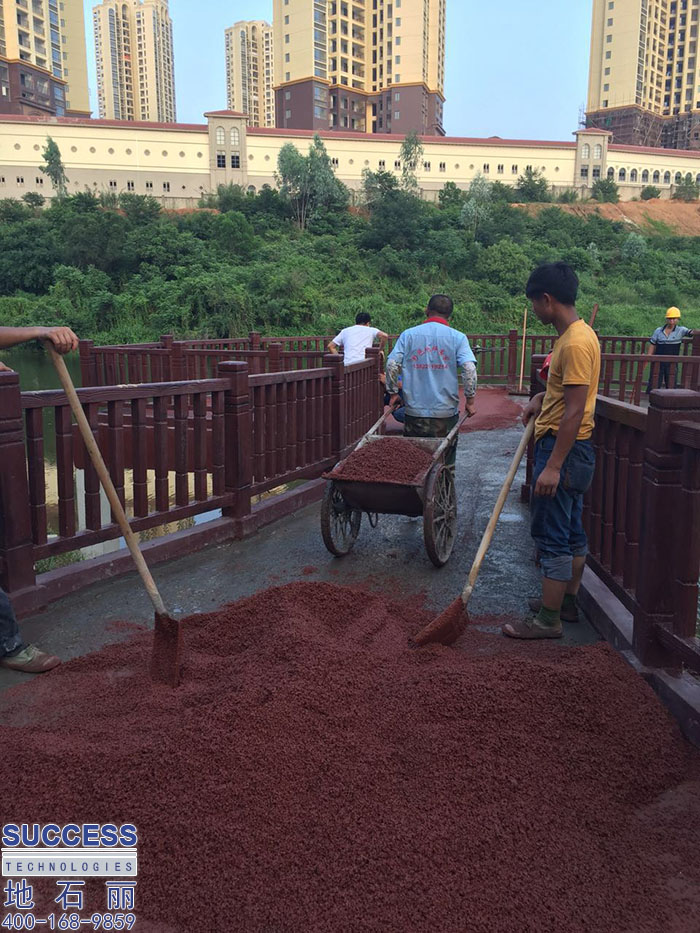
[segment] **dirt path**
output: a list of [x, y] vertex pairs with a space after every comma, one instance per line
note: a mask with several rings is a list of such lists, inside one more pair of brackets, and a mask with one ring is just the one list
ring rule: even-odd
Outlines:
[[688, 236], [700, 236], [700, 204], [696, 202], [688, 203], [658, 199], [641, 202], [621, 202], [617, 204], [598, 204], [592, 203], [567, 205], [533, 204], [514, 205], [534, 216], [546, 209], [555, 206], [567, 213], [583, 217], [597, 214], [606, 219], [620, 222], [641, 233], [667, 232]]

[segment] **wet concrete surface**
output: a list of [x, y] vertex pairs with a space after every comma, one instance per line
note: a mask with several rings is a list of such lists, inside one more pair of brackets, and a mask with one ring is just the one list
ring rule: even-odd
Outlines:
[[[381, 516], [374, 530], [365, 517], [354, 550], [345, 558], [334, 558], [324, 547], [320, 530], [320, 502], [267, 528], [250, 539], [222, 544], [154, 568], [154, 576], [169, 609], [185, 614], [208, 611], [269, 587], [297, 580], [333, 582], [414, 598], [438, 613], [460, 593], [521, 435], [520, 426], [501, 430], [473, 432], [460, 437], [457, 462], [458, 536], [451, 560], [443, 569], [434, 568], [424, 549], [422, 519], [414, 520], [399, 516]], [[106, 644], [128, 638], [136, 627], [153, 625], [153, 609], [135, 572], [97, 585], [52, 604], [44, 612], [20, 622], [23, 637], [66, 660], [95, 650]], [[526, 598], [539, 591], [539, 576], [529, 533], [528, 508], [519, 501], [525, 470], [523, 463], [505, 506], [470, 604], [471, 617], [522, 615], [526, 610]], [[584, 644], [599, 638], [588, 622], [565, 626], [565, 636], [558, 644]], [[0, 690], [32, 676], [0, 669]], [[484, 630], [498, 631], [498, 627], [485, 620]]]

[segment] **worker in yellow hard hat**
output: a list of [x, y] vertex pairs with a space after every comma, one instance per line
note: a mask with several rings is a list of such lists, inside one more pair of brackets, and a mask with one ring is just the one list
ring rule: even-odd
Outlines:
[[[693, 330], [680, 324], [681, 312], [676, 306], [668, 308], [665, 317], [665, 323], [654, 331], [650, 339], [650, 344], [647, 351], [648, 355], [679, 356], [684, 338], [693, 337]], [[663, 362], [657, 367], [653, 367], [647, 390], [648, 393], [654, 388], [673, 387], [671, 380], [671, 362]], [[655, 369], [658, 369], [657, 386], [653, 385], [655, 378]]]

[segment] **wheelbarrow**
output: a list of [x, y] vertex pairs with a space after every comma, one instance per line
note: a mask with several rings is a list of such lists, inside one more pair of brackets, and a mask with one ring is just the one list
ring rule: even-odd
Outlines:
[[[418, 445], [432, 454], [432, 464], [410, 484], [387, 482], [365, 482], [343, 479], [335, 474], [345, 460], [340, 461], [330, 473], [324, 474], [327, 481], [321, 508], [321, 532], [325, 546], [335, 557], [343, 557], [351, 551], [359, 534], [363, 513], [367, 515], [371, 527], [376, 527], [380, 514], [423, 517], [423, 533], [425, 548], [430, 559], [436, 567], [443, 567], [449, 559], [455, 543], [457, 528], [457, 506], [454, 469], [445, 464], [445, 456], [466, 417], [466, 414], [444, 438], [427, 438], [403, 437], [404, 442]], [[386, 437], [378, 433], [388, 413], [386, 413], [355, 446], [355, 450], [369, 443], [382, 443]]]

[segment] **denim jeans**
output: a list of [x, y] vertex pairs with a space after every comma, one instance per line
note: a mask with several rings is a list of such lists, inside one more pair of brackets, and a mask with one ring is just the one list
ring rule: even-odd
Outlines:
[[562, 582], [571, 580], [573, 573], [573, 558], [587, 555], [588, 550], [587, 539], [582, 523], [583, 497], [591, 484], [595, 468], [595, 453], [591, 441], [576, 441], [562, 466], [558, 488], [555, 497], [536, 496], [534, 492], [536, 481], [548, 462], [557, 438], [550, 434], [536, 442], [531, 504], [531, 533], [538, 549], [543, 577]]
[[9, 653], [16, 650], [21, 647], [23, 643], [19, 633], [17, 622], [9, 599], [2, 589], [0, 589], [0, 657], [3, 657]]

